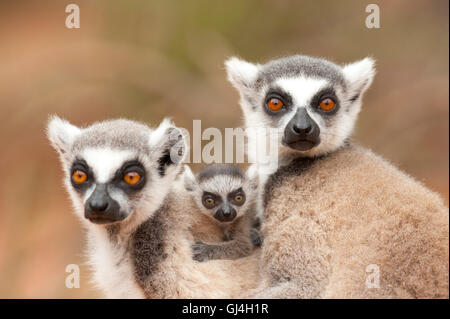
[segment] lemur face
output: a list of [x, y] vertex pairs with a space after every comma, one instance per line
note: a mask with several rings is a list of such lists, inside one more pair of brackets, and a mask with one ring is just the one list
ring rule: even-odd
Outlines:
[[209, 166], [198, 173], [196, 178], [187, 166], [184, 173], [184, 180], [185, 188], [192, 194], [200, 212], [209, 216], [220, 222], [230, 222], [243, 215], [256, 198], [257, 177], [246, 175], [237, 167], [233, 165], [223, 164], [217, 164]]
[[292, 152], [306, 156], [315, 156], [332, 151], [340, 147], [351, 134], [361, 106], [361, 96], [370, 85], [374, 74], [373, 62], [370, 58], [342, 67], [325, 60], [302, 56], [294, 56], [272, 61], [263, 65], [256, 65], [234, 58], [227, 61], [226, 66], [229, 80], [240, 92], [242, 107], [247, 127], [263, 127], [276, 129], [280, 153]]
[[[140, 123], [124, 120], [116, 120], [97, 123], [82, 129], [74, 126], [58, 118], [53, 118], [50, 122], [48, 128], [49, 139], [60, 155], [65, 173], [65, 184], [70, 194], [78, 215], [94, 224], [109, 224], [125, 221], [131, 218], [135, 212], [148, 212], [159, 207], [179, 169], [180, 163], [185, 153], [185, 145], [181, 132], [168, 121], [164, 121], [158, 129], [154, 130]], [[150, 216], [135, 216], [135, 218], [146, 218]]]

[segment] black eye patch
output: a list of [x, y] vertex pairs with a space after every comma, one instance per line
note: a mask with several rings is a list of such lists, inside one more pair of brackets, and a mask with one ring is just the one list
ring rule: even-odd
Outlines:
[[221, 196], [218, 195], [210, 192], [204, 191], [202, 197], [202, 202], [205, 207], [209, 209], [213, 208], [221, 204], [222, 203], [222, 199]]
[[[227, 196], [228, 200], [234, 204], [240, 206], [244, 204], [246, 199], [245, 193], [242, 188], [240, 188], [230, 192]], [[236, 199], [240, 198], [240, 201]]]
[[[111, 182], [113, 184], [117, 187], [121, 189], [128, 194], [133, 193], [140, 190], [145, 186], [147, 177], [146, 175], [146, 171], [143, 165], [137, 160], [133, 160], [124, 163], [121, 168], [117, 171], [114, 178]], [[126, 182], [125, 178], [128, 173], [138, 174], [135, 178], [139, 175], [139, 180], [134, 184], [130, 184]]]
[[[76, 190], [81, 193], [84, 193], [94, 181], [94, 176], [92, 172], [92, 171], [84, 159], [76, 159], [73, 163], [70, 171], [70, 175], [71, 183], [75, 190]], [[73, 176], [76, 171], [80, 171], [86, 174], [86, 179], [83, 183], [79, 183], [75, 182]]]
[[[269, 89], [265, 97], [263, 107], [267, 114], [271, 115], [272, 116], [280, 116], [284, 114], [288, 110], [292, 107], [293, 102], [292, 101], [292, 97], [286, 92], [279, 88], [273, 88]], [[268, 101], [275, 98], [279, 100], [283, 103], [283, 107], [280, 111], [276, 112], [271, 111], [267, 106]]]
[[[322, 115], [327, 115], [325, 116], [333, 115], [338, 111], [340, 104], [335, 91], [333, 88], [329, 87], [322, 90], [315, 94], [311, 100], [311, 101], [310, 105], [313, 110]], [[319, 105], [322, 100], [327, 99], [325, 98], [329, 98], [331, 99], [335, 102], [335, 106], [333, 110], [325, 112], [320, 109]]]

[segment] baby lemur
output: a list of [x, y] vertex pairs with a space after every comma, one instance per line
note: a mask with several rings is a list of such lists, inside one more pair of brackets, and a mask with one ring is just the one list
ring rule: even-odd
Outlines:
[[250, 167], [245, 175], [237, 166], [229, 164], [215, 164], [202, 169], [195, 177], [188, 166], [185, 167], [184, 176], [184, 184], [186, 189], [192, 197], [199, 214], [193, 217], [197, 220], [192, 231], [197, 242], [193, 247], [193, 255], [195, 260], [200, 261], [215, 259], [234, 259], [246, 256], [252, 252], [254, 245], [258, 245], [259, 241], [258, 231], [255, 227], [255, 202], [258, 179], [256, 170]]

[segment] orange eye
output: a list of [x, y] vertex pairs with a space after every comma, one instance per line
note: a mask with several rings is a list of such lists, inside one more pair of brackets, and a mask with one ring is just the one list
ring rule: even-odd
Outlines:
[[75, 170], [72, 175], [72, 178], [75, 183], [80, 184], [84, 183], [87, 179], [87, 174], [84, 172], [80, 170]]
[[213, 206], [215, 204], [215, 200], [212, 198], [208, 198], [210, 197], [204, 199], [204, 203], [208, 206]]
[[267, 101], [267, 106], [269, 110], [276, 112], [282, 109], [283, 105], [284, 105], [282, 101], [279, 99], [275, 98], [271, 98], [271, 99]]
[[243, 201], [244, 197], [242, 195], [238, 195], [234, 197], [235, 201], [239, 203]]
[[326, 98], [322, 100], [319, 105], [320, 109], [322, 109], [324, 111], [330, 111], [334, 109], [335, 107], [335, 103], [332, 99], [328, 98]]
[[123, 178], [126, 183], [130, 185], [136, 185], [141, 179], [141, 177], [139, 173], [132, 171], [134, 172], [129, 172], [125, 174]]

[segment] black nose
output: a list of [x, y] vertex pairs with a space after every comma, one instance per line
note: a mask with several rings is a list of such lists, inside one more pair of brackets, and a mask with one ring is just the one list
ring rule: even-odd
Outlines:
[[224, 206], [218, 209], [215, 214], [214, 217], [218, 220], [222, 222], [228, 222], [234, 220], [237, 214], [236, 210], [232, 207], [227, 205], [224, 205]]
[[292, 132], [297, 135], [304, 138], [313, 134], [314, 132], [314, 128], [317, 126], [312, 118], [310, 117], [305, 108], [299, 108], [296, 114], [289, 124], [291, 124]]
[[99, 224], [105, 224], [114, 222], [122, 220], [126, 218], [126, 214], [121, 213], [120, 209], [120, 205], [113, 199], [109, 196], [106, 184], [97, 184], [92, 194], [86, 202], [85, 207], [85, 217], [94, 223]]
[[296, 150], [303, 151], [309, 150], [320, 143], [320, 129], [316, 122], [311, 118], [304, 107], [298, 109], [295, 115], [287, 125], [284, 132], [283, 143], [289, 147]]
[[88, 203], [89, 207], [90, 210], [96, 213], [103, 213], [107, 210], [108, 206], [109, 206], [107, 201], [105, 199], [99, 198], [95, 198], [95, 199], [91, 201]]
[[235, 211], [234, 209], [228, 206], [225, 206], [223, 209], [223, 214], [224, 216], [228, 216], [232, 215], [233, 211]]
[[303, 136], [309, 135], [312, 133], [313, 129], [314, 128], [310, 125], [306, 123], [304, 124], [306, 125], [301, 125], [304, 123], [299, 123], [301, 124], [294, 124], [292, 127], [293, 132], [299, 135], [305, 135]]

